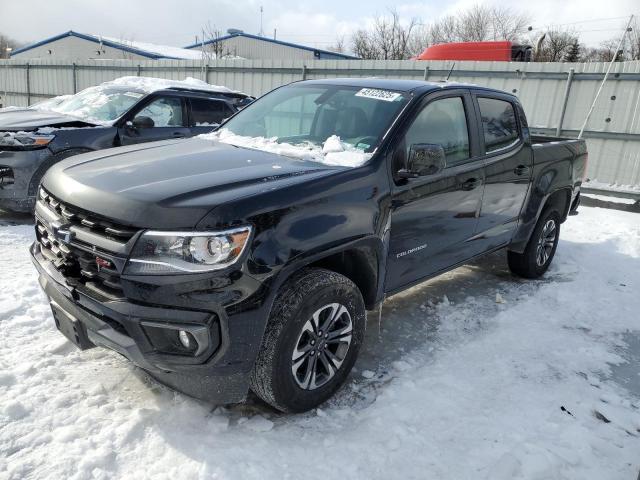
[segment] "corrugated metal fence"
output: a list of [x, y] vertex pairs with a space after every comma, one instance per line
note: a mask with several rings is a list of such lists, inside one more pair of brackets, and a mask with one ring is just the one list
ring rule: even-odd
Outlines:
[[[72, 63], [58, 61], [36, 60], [27, 63], [23, 60], [0, 61], [0, 94], [5, 105], [25, 106], [52, 96], [73, 93], [87, 87], [125, 75], [149, 76], [182, 80], [189, 76], [259, 96], [278, 86], [297, 80], [343, 77], [368, 77], [443, 80], [451, 70], [452, 62], [331, 60], [219, 60], [204, 64], [198, 61], [145, 61], [109, 60]], [[606, 69], [606, 63], [516, 63], [494, 62], [457, 62], [449, 80], [488, 86], [515, 93], [523, 103], [533, 131], [546, 134], [569, 136], [577, 135]], [[640, 61], [616, 63], [584, 133], [590, 147], [589, 177], [600, 182], [640, 187]]]

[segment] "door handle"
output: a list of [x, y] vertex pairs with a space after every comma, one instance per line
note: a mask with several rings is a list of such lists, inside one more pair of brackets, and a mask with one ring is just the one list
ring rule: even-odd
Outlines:
[[462, 190], [469, 191], [474, 189], [478, 187], [482, 183], [480, 179], [474, 178], [470, 178], [463, 182], [460, 187]]
[[173, 137], [178, 138], [182, 138], [186, 136], [184, 133], [178, 132], [174, 132], [173, 135]]
[[519, 165], [514, 169], [514, 173], [519, 176], [527, 174], [530, 172], [530, 168], [527, 166], [523, 165]]

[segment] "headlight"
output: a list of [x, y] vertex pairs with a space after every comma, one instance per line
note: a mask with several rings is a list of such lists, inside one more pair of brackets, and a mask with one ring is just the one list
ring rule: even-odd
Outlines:
[[143, 233], [137, 241], [130, 256], [125, 269], [125, 274], [151, 275], [175, 273], [193, 273], [217, 270], [228, 267], [236, 262], [242, 254], [251, 236], [251, 226], [247, 226], [218, 232], [170, 232], [148, 231]]
[[0, 132], [0, 147], [18, 147], [24, 149], [33, 149], [42, 148], [50, 143], [55, 137], [54, 135], [41, 135], [25, 132]]

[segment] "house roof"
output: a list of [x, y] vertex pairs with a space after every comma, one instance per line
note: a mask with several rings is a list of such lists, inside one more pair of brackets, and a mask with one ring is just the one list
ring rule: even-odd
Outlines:
[[191, 50], [175, 47], [135, 41], [119, 40], [115, 38], [81, 33], [70, 30], [70, 31], [48, 38], [27, 46], [14, 50], [11, 55], [18, 54], [39, 47], [66, 37], [74, 37], [78, 38], [99, 44], [101, 43], [106, 46], [153, 59], [200, 59], [202, 54]]
[[203, 42], [194, 43], [183, 48], [190, 49], [223, 41], [236, 37], [243, 37], [266, 42], [290, 47], [315, 52], [319, 52], [323, 54], [346, 59], [359, 59], [359, 57], [312, 47], [274, 39], [257, 35], [255, 35], [243, 32], [236, 32]]

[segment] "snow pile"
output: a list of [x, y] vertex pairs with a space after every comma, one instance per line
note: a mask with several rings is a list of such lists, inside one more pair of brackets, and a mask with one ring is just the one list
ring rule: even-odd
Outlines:
[[177, 88], [209, 91], [223, 93], [238, 93], [224, 86], [213, 85], [192, 77], [187, 77], [183, 80], [174, 80], [149, 77], [126, 76], [101, 84], [100, 87], [107, 87], [112, 85], [129, 87], [150, 93], [159, 90], [170, 88]]
[[33, 225], [0, 225], [0, 478], [11, 480], [27, 478], [50, 479], [162, 478], [199, 479], [327, 479], [327, 467], [344, 479], [567, 479], [594, 480], [636, 478], [640, 467], [640, 392], [616, 383], [612, 365], [622, 363], [627, 353], [623, 334], [638, 333], [640, 304], [640, 225], [638, 214], [581, 207], [581, 213], [563, 225], [555, 263], [542, 281], [517, 280], [505, 272], [504, 254], [494, 255], [391, 298], [384, 304], [380, 334], [372, 318], [355, 372], [333, 401], [306, 415], [279, 415], [255, 403], [231, 408], [214, 408], [158, 386], [116, 354], [100, 349], [79, 352], [56, 331], [48, 304], [40, 290], [26, 247], [33, 239]]
[[199, 138], [218, 141], [236, 146], [264, 151], [290, 157], [319, 162], [324, 164], [333, 166], [356, 167], [363, 165], [371, 158], [372, 154], [364, 152], [347, 143], [341, 141], [339, 136], [334, 135], [328, 138], [321, 147], [310, 142], [306, 142], [301, 144], [279, 143], [276, 138], [252, 137], [237, 135], [225, 128], [214, 132], [200, 135]]
[[614, 192], [633, 193], [637, 194], [640, 193], [640, 185], [622, 185], [615, 183], [610, 183], [600, 182], [596, 180], [589, 180], [583, 184], [583, 188], [591, 188], [601, 190], [606, 190]]

